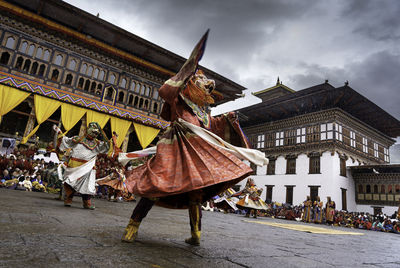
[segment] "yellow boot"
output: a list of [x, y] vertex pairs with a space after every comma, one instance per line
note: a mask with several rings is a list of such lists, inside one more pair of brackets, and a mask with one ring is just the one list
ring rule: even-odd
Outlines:
[[121, 240], [124, 242], [133, 243], [135, 240], [137, 236], [138, 230], [140, 223], [140, 222], [135, 221], [132, 219], [130, 219], [129, 223], [125, 229], [123, 236]]
[[191, 237], [185, 240], [186, 243], [191, 245], [198, 246], [200, 245], [201, 227], [201, 209], [200, 204], [195, 202], [191, 202], [189, 205], [189, 212], [191, 231]]
[[192, 231], [191, 234], [192, 236], [189, 238], [185, 239], [185, 243], [196, 246], [199, 246], [200, 244], [200, 239], [201, 231]]

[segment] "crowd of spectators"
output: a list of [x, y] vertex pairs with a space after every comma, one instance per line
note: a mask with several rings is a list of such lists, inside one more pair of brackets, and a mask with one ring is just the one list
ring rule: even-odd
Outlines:
[[[342, 210], [335, 210], [334, 219], [332, 224], [326, 222], [325, 213], [325, 208], [323, 212], [322, 224], [352, 228], [358, 229], [362, 229], [400, 234], [400, 220], [398, 217], [398, 213], [396, 210], [391, 216], [381, 213], [377, 215], [361, 212], [350, 212]], [[290, 220], [297, 221], [302, 221], [303, 205], [299, 205], [295, 206], [287, 204], [284, 204], [273, 202], [268, 205], [268, 210], [257, 210], [257, 217], [267, 217]], [[233, 209], [223, 212], [228, 212], [245, 215], [247, 211], [243, 210], [231, 210]], [[216, 208], [212, 211], [223, 211]], [[213, 208], [212, 204], [207, 207]]]
[[[58, 164], [42, 159], [34, 159], [34, 156], [38, 154], [38, 148], [32, 145], [30, 146], [20, 145], [15, 147], [12, 153], [7, 155], [0, 155], [0, 187], [13, 190], [32, 191], [55, 193], [61, 192], [62, 183], [59, 179], [57, 168]], [[115, 169], [120, 166], [116, 159], [109, 157], [104, 154], [98, 155], [96, 163], [96, 177], [101, 178], [114, 173]], [[96, 198], [105, 198], [110, 200], [112, 190], [107, 188], [107, 186], [96, 186], [97, 190]], [[122, 193], [118, 196], [114, 196], [113, 200], [134, 201], [134, 196], [128, 193]], [[51, 144], [45, 149], [48, 153], [53, 150]], [[128, 164], [127, 169], [132, 168], [133, 164]]]

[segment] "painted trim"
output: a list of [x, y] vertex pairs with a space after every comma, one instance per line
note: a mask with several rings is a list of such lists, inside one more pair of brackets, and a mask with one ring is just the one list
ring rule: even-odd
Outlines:
[[148, 116], [143, 114], [100, 102], [100, 101], [83, 96], [77, 94], [41, 84], [31, 80], [0, 71], [0, 83], [9, 86], [22, 90], [45, 96], [51, 98], [80, 106], [84, 108], [88, 108], [97, 111], [120, 117], [126, 119], [139, 123], [157, 128], [166, 129], [170, 124], [170, 122]]

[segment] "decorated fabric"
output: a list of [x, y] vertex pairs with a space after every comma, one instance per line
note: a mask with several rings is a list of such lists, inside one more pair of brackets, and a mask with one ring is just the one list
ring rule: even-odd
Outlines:
[[[234, 150], [234, 147], [243, 145], [247, 147], [248, 143], [243, 140], [243, 133], [237, 133], [231, 122], [226, 116], [214, 117], [209, 116], [209, 122], [203, 120], [204, 116], [198, 116], [180, 94], [188, 81], [197, 69], [198, 61], [203, 53], [208, 33], [208, 31], [196, 46], [191, 55], [177, 74], [165, 82], [159, 90], [159, 95], [165, 101], [161, 115], [166, 121], [171, 121], [171, 125], [160, 138], [156, 146], [156, 154], [140, 166], [126, 173], [126, 182], [129, 192], [148, 198], [157, 198], [157, 205], [173, 208], [185, 208], [189, 206], [190, 197], [195, 193], [199, 196], [200, 202], [204, 202], [231, 187], [252, 173], [252, 169], [241, 160], [238, 155], [243, 156], [247, 154], [240, 150]], [[251, 155], [251, 153], [246, 155], [257, 160], [257, 154]], [[222, 145], [218, 144], [225, 138], [227, 143]], [[265, 163], [265, 159], [258, 159], [259, 164]], [[233, 141], [235, 146], [227, 144]], [[214, 137], [209, 133], [215, 133]], [[208, 133], [205, 127], [209, 128]]]
[[62, 103], [61, 106], [61, 120], [65, 130], [67, 130], [61, 135], [66, 135], [70, 129], [72, 129], [77, 123], [85, 115], [86, 111], [86, 110], [80, 107], [70, 104], [66, 103]]
[[229, 188], [226, 190], [218, 196], [213, 200], [214, 206], [225, 211], [230, 210], [234, 210], [234, 211], [238, 210], [236, 203], [240, 200], [236, 197], [232, 197], [232, 195], [236, 192], [231, 188]]
[[31, 136], [34, 135], [39, 128], [41, 124], [45, 121], [60, 107], [61, 103], [62, 102], [56, 102], [53, 100], [49, 98], [38, 95], [34, 95], [34, 98], [36, 118], [38, 124], [27, 136], [22, 138], [21, 144], [22, 144], [26, 143]]
[[16, 90], [8, 86], [4, 85], [0, 85], [0, 122], [1, 124], [1, 119], [3, 115], [7, 114], [9, 112], [27, 98], [30, 94], [30, 93], [19, 90]]
[[131, 152], [125, 153], [120, 152], [118, 156], [118, 160], [124, 167], [129, 161], [145, 157], [147, 157], [156, 153], [156, 146], [154, 146], [145, 149]]
[[99, 179], [95, 180], [98, 185], [103, 185], [113, 188], [111, 189], [122, 191], [123, 193], [127, 193], [126, 182], [125, 184], [126, 179], [125, 175], [122, 173], [122, 169], [121, 171], [116, 171], [117, 176], [116, 176], [112, 174], [106, 176], [106, 177]]
[[132, 123], [131, 121], [120, 119], [115, 117], [111, 117], [110, 119], [111, 129], [114, 133], [114, 131], [116, 132], [118, 136], [116, 139], [116, 146], [119, 147], [121, 146], [125, 138]]
[[101, 128], [105, 128], [104, 127], [110, 118], [110, 116], [109, 115], [93, 111], [94, 110], [87, 110], [86, 115], [87, 125], [89, 125], [91, 121], [92, 122], [97, 122]]
[[244, 189], [237, 193], [233, 195], [236, 196], [240, 196], [239, 199], [240, 199], [236, 204], [238, 208], [251, 209], [261, 209], [265, 210], [269, 208], [268, 207], [266, 203], [261, 199], [262, 188], [258, 188], [255, 184], [253, 179], [249, 178]]
[[146, 126], [141, 124], [133, 123], [137, 136], [141, 145], [143, 149], [147, 147], [154, 139], [158, 134], [160, 131], [161, 130], [152, 127]]
[[196, 190], [202, 189], [202, 202], [206, 201], [228, 188], [232, 186], [252, 173], [252, 169], [235, 156], [227, 151], [211, 144], [189, 131], [178, 122], [174, 121], [170, 129], [161, 138], [156, 147], [157, 151], [155, 155], [143, 165], [127, 172], [127, 187], [130, 192], [148, 198], [159, 198], [158, 205], [175, 208], [183, 208], [187, 207], [189, 200], [187, 193]]
[[240, 208], [249, 209], [266, 210], [268, 209], [268, 205], [260, 198], [259, 198], [255, 200], [251, 198], [250, 197], [248, 193], [244, 198], [240, 199], [236, 204], [237, 207]]
[[100, 141], [96, 139], [89, 139], [86, 137], [80, 137], [77, 136], [73, 137], [73, 142], [82, 144], [83, 145], [88, 149], [91, 150], [93, 150], [99, 145]]
[[70, 150], [70, 159], [67, 166], [64, 171], [63, 178], [64, 182], [71, 186], [73, 189], [82, 194], [94, 195], [96, 191], [95, 190], [95, 183], [96, 173], [93, 168], [96, 160], [96, 156], [101, 153], [107, 153], [110, 146], [108, 142], [96, 141], [97, 145], [92, 149], [88, 148], [87, 144], [80, 142], [75, 142], [81, 138], [75, 137], [69, 138], [65, 136], [61, 138], [61, 143], [59, 147], [60, 151], [66, 150]]
[[201, 121], [205, 128], [210, 129], [211, 127], [211, 122], [209, 113], [203, 108], [197, 105], [191, 101], [182, 94], [180, 94], [180, 96], [188, 106], [192, 109], [193, 113], [197, 116], [198, 120]]

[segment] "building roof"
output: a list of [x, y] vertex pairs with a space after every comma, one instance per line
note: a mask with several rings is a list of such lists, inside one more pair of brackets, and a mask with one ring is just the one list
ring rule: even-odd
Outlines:
[[[0, 1], [0, 10], [4, 10], [10, 14], [17, 16], [38, 24], [52, 31], [56, 31], [61, 33], [65, 36], [85, 43], [92, 47], [94, 46], [108, 53], [111, 53], [125, 60], [152, 71], [163, 75], [168, 78], [177, 72], [186, 59], [133, 34], [98, 17], [84, 11], [61, 0], [6, 0], [6, 2]], [[233, 100], [241, 96], [242, 92], [246, 88], [208, 69], [201, 66], [201, 69], [211, 78], [215, 80], [217, 90], [224, 94], [224, 100], [216, 104]]]
[[400, 121], [395, 118], [378, 106], [357, 92], [347, 85], [337, 88], [335, 88], [327, 82], [326, 83], [318, 85], [298, 91], [294, 93], [267, 100], [255, 105], [240, 109], [239, 113], [244, 115], [247, 120], [240, 123], [244, 127], [248, 127], [310, 113], [335, 108], [339, 108], [356, 118], [390, 137], [395, 137], [400, 136]]
[[400, 164], [385, 164], [387, 165], [381, 164], [383, 165], [370, 165], [354, 166], [350, 167], [351, 170], [353, 175], [356, 174], [393, 174], [395, 173], [400, 174]]

